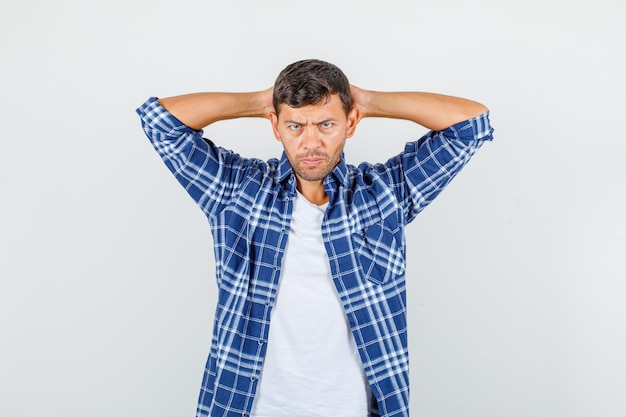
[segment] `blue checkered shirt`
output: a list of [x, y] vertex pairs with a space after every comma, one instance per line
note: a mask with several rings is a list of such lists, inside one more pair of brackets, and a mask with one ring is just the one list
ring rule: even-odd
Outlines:
[[[185, 126], [151, 98], [137, 109], [145, 132], [166, 165], [207, 216], [213, 233], [218, 299], [211, 348], [204, 374], [196, 416], [246, 416], [250, 412], [265, 356], [272, 309], [275, 303], [296, 191], [296, 179], [286, 156], [266, 161], [244, 158], [203, 138], [202, 133]], [[375, 399], [373, 415], [390, 416], [409, 416], [409, 385], [405, 282], [405, 226], [436, 197], [486, 140], [492, 140], [492, 130], [486, 114], [454, 125], [442, 131], [430, 132], [417, 141], [406, 144], [403, 152], [382, 164], [347, 165], [343, 158], [323, 182], [329, 201], [321, 229], [334, 283], [347, 317], [369, 383]]]

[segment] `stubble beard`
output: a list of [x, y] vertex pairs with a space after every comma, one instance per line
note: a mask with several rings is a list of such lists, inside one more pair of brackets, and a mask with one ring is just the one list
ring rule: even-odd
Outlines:
[[[307, 181], [321, 181], [332, 171], [339, 162], [339, 158], [331, 158], [328, 154], [317, 152], [313, 153], [310, 153], [297, 156], [295, 161], [290, 161], [294, 171], [300, 179]], [[308, 168], [303, 164], [299, 162], [302, 158], [311, 158], [314, 157], [319, 157], [323, 158], [325, 162], [321, 165], [323, 166]]]

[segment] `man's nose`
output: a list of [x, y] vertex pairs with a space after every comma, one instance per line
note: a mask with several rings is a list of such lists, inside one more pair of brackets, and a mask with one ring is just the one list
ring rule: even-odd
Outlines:
[[321, 138], [320, 133], [316, 126], [307, 126], [304, 132], [303, 139], [303, 146], [308, 149], [314, 148], [318, 148], [321, 143]]

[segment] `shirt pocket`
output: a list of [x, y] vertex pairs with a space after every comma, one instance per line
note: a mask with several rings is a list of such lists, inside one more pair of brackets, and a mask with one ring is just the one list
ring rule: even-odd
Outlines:
[[357, 260], [366, 279], [377, 284], [381, 284], [393, 277], [402, 276], [405, 271], [405, 262], [402, 247], [397, 240], [393, 231], [383, 220], [377, 222], [363, 227], [358, 232], [353, 234], [353, 242]]

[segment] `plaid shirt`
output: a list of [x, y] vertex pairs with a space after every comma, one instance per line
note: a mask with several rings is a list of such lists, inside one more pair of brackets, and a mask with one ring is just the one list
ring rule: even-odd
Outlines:
[[[213, 235], [218, 287], [218, 300], [211, 347], [199, 398], [197, 416], [245, 416], [249, 414], [263, 365], [272, 309], [275, 302], [296, 190], [296, 178], [286, 157], [266, 161], [243, 158], [202, 138], [202, 133], [185, 126], [151, 98], [137, 109], [145, 132], [167, 166], [208, 217]], [[384, 416], [407, 416], [409, 412], [409, 386], [405, 282], [405, 249], [404, 228], [452, 179], [486, 140], [492, 140], [492, 130], [486, 113], [441, 131], [427, 133], [420, 140], [406, 144], [403, 152], [382, 164], [346, 165], [344, 157], [323, 182], [329, 201], [321, 230], [334, 283], [345, 311], [363, 366], [376, 401], [373, 414]]]

